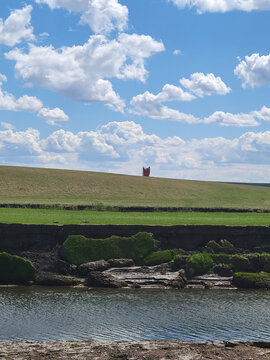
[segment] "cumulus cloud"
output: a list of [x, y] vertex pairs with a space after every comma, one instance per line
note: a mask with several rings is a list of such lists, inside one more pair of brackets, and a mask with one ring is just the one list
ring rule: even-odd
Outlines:
[[235, 126], [242, 127], [253, 126], [257, 126], [260, 124], [256, 119], [253, 113], [248, 114], [242, 113], [236, 114], [228, 113], [221, 111], [216, 111], [211, 115], [203, 120], [204, 123], [209, 124], [213, 124], [225, 126]]
[[[198, 118], [191, 114], [187, 114], [171, 108], [162, 104], [163, 102], [174, 101], [191, 101], [196, 97], [188, 92], [184, 92], [180, 87], [166, 84], [159, 94], [155, 95], [147, 91], [146, 92], [133, 97], [130, 102], [132, 108], [128, 110], [131, 113], [142, 116], [146, 116], [153, 119], [174, 121], [187, 123], [190, 124], [213, 124], [223, 126], [250, 127], [259, 126], [262, 121], [270, 121], [270, 109], [264, 106], [261, 110], [248, 113], [241, 113], [235, 114], [222, 111], [217, 111], [205, 118]], [[197, 87], [196, 90], [197, 94], [201, 94], [198, 89]], [[210, 93], [210, 88], [207, 89]]]
[[11, 94], [2, 90], [2, 85], [3, 81], [7, 81], [6, 75], [0, 74], [0, 110], [20, 111], [35, 112], [39, 111], [40, 109], [43, 105], [42, 103], [37, 97], [33, 96], [24, 95], [21, 97], [17, 99]]
[[48, 124], [52, 125], [56, 125], [60, 122], [64, 122], [69, 120], [69, 118], [64, 112], [64, 111], [57, 107], [53, 109], [47, 108], [43, 108], [38, 112], [38, 116], [44, 119]]
[[178, 111], [170, 108], [162, 104], [162, 102], [179, 101], [190, 101], [196, 98], [195, 96], [189, 93], [184, 91], [181, 87], [173, 86], [175, 85], [166, 84], [163, 88], [161, 92], [156, 95], [153, 94], [148, 91], [133, 97], [130, 102], [133, 108], [128, 111], [130, 112], [139, 115], [147, 116], [151, 118], [163, 120], [169, 120], [180, 121], [190, 123], [195, 123], [199, 121], [192, 115], [185, 114]]
[[0, 43], [9, 46], [13, 46], [19, 43], [23, 40], [31, 41], [36, 39], [33, 33], [33, 27], [29, 24], [31, 24], [31, 16], [32, 6], [28, 5], [21, 9], [13, 10], [8, 18], [4, 22], [0, 17]]
[[222, 80], [220, 77], [216, 77], [213, 73], [206, 74], [197, 72], [192, 74], [189, 79], [185, 78], [180, 79], [181, 85], [199, 97], [209, 96], [214, 94], [223, 95], [228, 94], [231, 90]]
[[48, 5], [51, 9], [60, 8], [64, 8], [69, 11], [78, 12], [82, 12], [81, 19], [81, 23], [85, 23], [89, 25], [96, 34], [109, 33], [113, 30], [123, 31], [126, 28], [128, 20], [128, 9], [126, 6], [122, 5], [116, 0], [34, 0], [38, 3], [44, 3]]
[[142, 164], [150, 164], [155, 175], [160, 176], [204, 178], [205, 179], [229, 181], [267, 181], [270, 171], [267, 171], [269, 161], [270, 145], [270, 132], [247, 132], [240, 136], [233, 139], [227, 139], [223, 137], [196, 139], [185, 141], [178, 136], [163, 138], [155, 134], [146, 134], [141, 126], [131, 121], [111, 122], [94, 131], [74, 133], [69, 131], [59, 130], [42, 139], [38, 130], [32, 129], [20, 132], [11, 129], [0, 131], [0, 161], [11, 164], [28, 164], [39, 166], [71, 168], [120, 172], [140, 175]]
[[248, 86], [253, 87], [258, 87], [266, 85], [270, 86], [270, 54], [265, 56], [261, 56], [258, 54], [253, 54], [250, 56], [246, 56], [244, 61], [243, 59], [234, 70], [234, 74], [242, 81], [242, 85], [244, 88]]
[[175, 4], [179, 9], [183, 9], [187, 7], [190, 8], [195, 7], [198, 13], [211, 12], [219, 12], [224, 13], [229, 11], [238, 10], [248, 12], [256, 10], [270, 10], [270, 4], [268, 0], [168, 0]]
[[173, 52], [174, 55], [180, 55], [181, 54], [181, 50], [177, 49], [176, 48]]
[[102, 35], [97, 35], [91, 36], [88, 42], [81, 46], [63, 47], [59, 49], [55, 49], [51, 46], [47, 47], [40, 47], [31, 45], [28, 54], [19, 49], [15, 49], [5, 54], [6, 58], [12, 60], [16, 61], [15, 69], [18, 77], [19, 75], [26, 81], [59, 93], [72, 99], [86, 103], [96, 102], [103, 102], [116, 111], [123, 112], [125, 105], [124, 101], [120, 97], [113, 89], [109, 78], [128, 79], [136, 79], [141, 81], [145, 81], [147, 74], [144, 64], [145, 59], [156, 53], [164, 50], [163, 44], [154, 40], [149, 36], [133, 34], [120, 34], [118, 39], [109, 40]]
[[[69, 118], [64, 112], [64, 111], [58, 108], [52, 109], [47, 108], [43, 108], [43, 104], [41, 100], [34, 96], [23, 95], [17, 99], [11, 94], [7, 92], [2, 90], [2, 84], [8, 80], [5, 75], [0, 73], [0, 110], [17, 111], [33, 112], [37, 112], [39, 117], [43, 118], [47, 123], [51, 125], [55, 125], [59, 122], [69, 120]], [[2, 125], [7, 123], [3, 122]]]

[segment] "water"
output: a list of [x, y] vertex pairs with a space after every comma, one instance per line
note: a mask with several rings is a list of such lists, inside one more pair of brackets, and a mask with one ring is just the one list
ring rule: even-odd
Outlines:
[[32, 340], [37, 341], [66, 340], [88, 340], [111, 341], [140, 340], [177, 340], [224, 340], [229, 339], [270, 341], [270, 291], [192, 290], [98, 290], [67, 288], [24, 287], [8, 288], [0, 287], [0, 341]]

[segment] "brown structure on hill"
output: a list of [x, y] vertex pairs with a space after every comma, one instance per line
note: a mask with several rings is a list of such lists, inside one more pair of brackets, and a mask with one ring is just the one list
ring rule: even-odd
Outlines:
[[143, 167], [143, 176], [149, 177], [150, 175], [150, 167], [146, 168]]

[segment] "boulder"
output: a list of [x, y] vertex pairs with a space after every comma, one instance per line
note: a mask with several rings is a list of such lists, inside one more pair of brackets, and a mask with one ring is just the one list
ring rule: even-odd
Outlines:
[[88, 277], [90, 273], [90, 272], [95, 271], [101, 272], [102, 271], [107, 270], [110, 266], [108, 262], [104, 260], [97, 260], [99, 261], [90, 262], [82, 264], [77, 268], [77, 274], [83, 277]]
[[127, 286], [128, 286], [126, 282], [121, 280], [118, 280], [113, 276], [109, 274], [103, 272], [97, 271], [91, 271], [88, 276], [87, 281], [87, 285], [90, 287], [110, 288], [121, 288]]
[[83, 280], [74, 277], [61, 275], [53, 273], [47, 272], [40, 272], [36, 274], [35, 280], [35, 284], [39, 285], [50, 286], [72, 286], [84, 283], [81, 281]]
[[66, 275], [71, 275], [72, 273], [72, 265], [65, 261], [58, 259], [57, 258], [54, 264], [54, 271], [59, 274]]
[[231, 277], [233, 275], [233, 271], [229, 265], [223, 264], [218, 264], [220, 265], [216, 265], [213, 270], [215, 274], [218, 274], [219, 276], [226, 277]]
[[173, 260], [172, 265], [172, 270], [175, 271], [182, 269], [186, 266], [186, 262], [188, 257], [187, 255], [180, 255], [178, 256]]
[[25, 251], [20, 254], [25, 258], [26, 258], [31, 261], [34, 265], [38, 272], [47, 272], [58, 273], [64, 275], [70, 275], [72, 272], [72, 266], [67, 262], [59, 259], [54, 252], [39, 252]]
[[130, 267], [135, 266], [134, 260], [132, 259], [108, 259], [109, 267], [114, 268]]
[[167, 285], [173, 288], [179, 289], [183, 289], [187, 283], [187, 278], [186, 278], [184, 270], [180, 271], [179, 272], [179, 276], [176, 278], [167, 282]]

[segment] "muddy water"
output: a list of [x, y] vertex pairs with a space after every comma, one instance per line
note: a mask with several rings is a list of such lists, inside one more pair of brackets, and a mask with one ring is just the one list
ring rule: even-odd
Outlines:
[[37, 341], [62, 340], [94, 340], [105, 341], [144, 340], [204, 340], [229, 339], [270, 341], [270, 292], [264, 291], [188, 290], [98, 290], [67, 288], [21, 287], [9, 288], [0, 287], [0, 341], [32, 340]]

